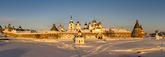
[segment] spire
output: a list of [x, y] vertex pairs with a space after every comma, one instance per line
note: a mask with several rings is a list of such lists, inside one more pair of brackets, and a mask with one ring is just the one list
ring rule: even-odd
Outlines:
[[70, 18], [70, 22], [68, 23], [73, 23], [72, 16], [71, 14]]
[[136, 28], [140, 28], [140, 26], [138, 20], [136, 20], [136, 25], [135, 23], [134, 30]]
[[71, 21], [72, 19], [72, 14], [70, 17]]
[[53, 31], [58, 31], [58, 30], [55, 25], [54, 23], [53, 26], [50, 30]]

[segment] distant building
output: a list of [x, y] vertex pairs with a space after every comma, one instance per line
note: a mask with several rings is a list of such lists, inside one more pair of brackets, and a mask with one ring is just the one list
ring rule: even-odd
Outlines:
[[86, 22], [84, 25], [84, 28], [82, 29], [88, 29], [88, 26]]
[[102, 33], [98, 33], [98, 35], [97, 33], [95, 37], [98, 39], [103, 39], [103, 34]]
[[5, 26], [4, 31], [7, 32], [11, 32], [12, 30], [11, 24], [8, 24], [8, 27]]
[[49, 33], [54, 33], [58, 32], [58, 29], [57, 29], [55, 24], [53, 24], [52, 29], [51, 27], [50, 31], [47, 32]]
[[[25, 31], [20, 25], [17, 30], [16, 28], [16, 31]], [[14, 27], [13, 25], [13, 30], [15, 30]]]
[[140, 38], [144, 36], [144, 31], [141, 25], [140, 26], [138, 20], [136, 20], [136, 23], [132, 32], [132, 37], [136, 37], [134, 38], [139, 37]]
[[76, 25], [76, 29], [77, 31], [81, 30], [81, 25], [79, 21], [77, 21]]
[[74, 31], [75, 27], [74, 29], [74, 24], [72, 19], [72, 15], [70, 18], [69, 26], [68, 27], [68, 31]]
[[155, 32], [155, 35], [156, 33], [155, 38], [158, 40], [164, 38], [158, 35], [160, 34], [157, 33], [159, 33], [157, 29]]
[[76, 25], [74, 30], [74, 25], [72, 18], [71, 16], [71, 19], [69, 23], [68, 30], [70, 32], [78, 32], [80, 30], [84, 33], [98, 33], [103, 32], [102, 25], [102, 23], [101, 22], [97, 23], [98, 22], [94, 19], [92, 22], [92, 25], [90, 21], [88, 24], [86, 23], [84, 24], [84, 28], [82, 30], [81, 28], [81, 24], [78, 20], [77, 23], [75, 25]]
[[97, 28], [102, 28], [102, 23], [100, 21], [97, 25]]
[[90, 21], [88, 24], [88, 29], [91, 30], [93, 29], [93, 27]]
[[1, 25], [0, 26], [0, 33], [2, 33], [3, 29]]
[[60, 33], [61, 32], [65, 32], [66, 31], [62, 25], [59, 25], [58, 29]]
[[[93, 29], [92, 29], [92, 33], [103, 33], [105, 31], [102, 29], [102, 23], [100, 22], [95, 24], [95, 22], [93, 23]], [[95, 21], [95, 20], [94, 20]]]
[[14, 26], [13, 25], [12, 30], [15, 30]]
[[11, 28], [11, 23], [10, 25], [9, 23], [7, 28], [6, 25], [3, 31], [4, 34], [9, 33], [31, 33], [33, 31], [29, 30], [27, 30], [23, 29], [20, 25], [18, 28], [15, 28], [13, 25]]
[[32, 30], [28, 30], [24, 29], [20, 26], [17, 28], [16, 29], [13, 25], [12, 30], [11, 32], [14, 33], [32, 33]]
[[84, 37], [81, 32], [80, 29], [74, 39], [74, 43], [77, 44], [84, 44], [85, 43], [84, 38]]
[[89, 29], [91, 30], [96, 28], [97, 22], [95, 19], [91, 22], [93, 23], [89, 22]]

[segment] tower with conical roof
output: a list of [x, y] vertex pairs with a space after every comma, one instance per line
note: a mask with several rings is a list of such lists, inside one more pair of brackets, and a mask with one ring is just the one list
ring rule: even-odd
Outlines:
[[60, 26], [59, 24], [58, 29], [60, 32], [64, 32], [65, 30], [63, 26], [61, 24]]
[[50, 30], [51, 31], [58, 31], [58, 30], [55, 25], [54, 23], [52, 27]]
[[144, 36], [144, 32], [142, 27], [139, 23], [137, 19], [136, 22], [136, 23], [132, 32], [132, 37], [136, 37], [134, 38], [139, 37], [143, 37]]
[[72, 14], [70, 17], [69, 27], [68, 25], [68, 31], [74, 31], [74, 24], [72, 18]]
[[136, 20], [136, 25], [135, 23], [134, 30], [136, 28], [140, 28], [140, 26], [138, 20]]
[[142, 33], [144, 36], [144, 31], [142, 27], [142, 25], [140, 25], [141, 31], [142, 29]]

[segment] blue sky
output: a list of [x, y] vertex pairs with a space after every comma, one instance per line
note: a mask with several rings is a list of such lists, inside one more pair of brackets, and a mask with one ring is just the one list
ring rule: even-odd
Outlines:
[[145, 31], [146, 32], [150, 33], [156, 31], [154, 30], [165, 31], [165, 26], [164, 28], [165, 20], [165, 0], [0, 0], [0, 25], [4, 26], [10, 23], [16, 27], [18, 27], [20, 24], [23, 28], [36, 29], [50, 29], [53, 23], [54, 23], [58, 26], [60, 24], [64, 25], [66, 30], [69, 22], [70, 16], [71, 14], [73, 17], [74, 23], [77, 23], [75, 22], [80, 21], [82, 25], [86, 22], [88, 23], [94, 19], [95, 19], [102, 22], [104, 28], [105, 27], [115, 28], [124, 27], [128, 29], [128, 30], [132, 30], [135, 23], [136, 19], [138, 19], [140, 24], [142, 25]]

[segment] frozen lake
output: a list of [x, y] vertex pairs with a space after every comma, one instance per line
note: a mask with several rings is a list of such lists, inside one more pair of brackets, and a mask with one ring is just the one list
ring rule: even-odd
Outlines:
[[149, 38], [143, 39], [107, 39], [106, 41], [94, 39], [86, 39], [85, 42], [87, 44], [80, 45], [76, 45], [74, 44], [72, 39], [60, 39], [56, 40], [40, 39], [34, 39], [28, 38], [30, 39], [20, 38], [11, 38], [11, 40], [0, 40], [0, 57], [139, 57], [137, 56], [146, 57], [165, 57], [165, 39], [157, 40]]

